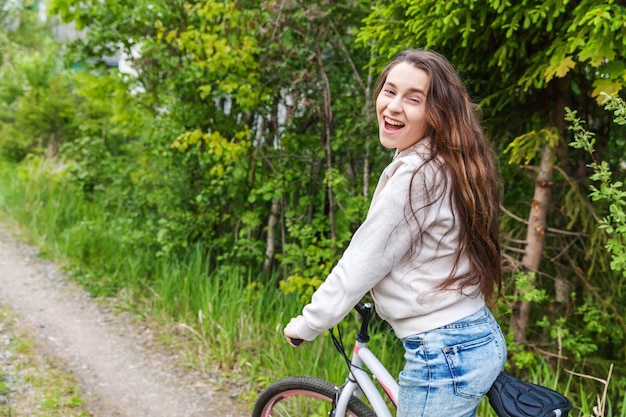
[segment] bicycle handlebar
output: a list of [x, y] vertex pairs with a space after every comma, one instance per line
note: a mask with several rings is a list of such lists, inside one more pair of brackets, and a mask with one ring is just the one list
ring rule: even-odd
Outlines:
[[293, 338], [289, 338], [290, 342], [295, 346], [298, 346], [304, 342], [304, 340], [302, 339]]
[[[370, 320], [372, 316], [373, 308], [372, 304], [360, 302], [354, 307], [359, 314], [362, 318], [361, 328], [357, 335], [357, 340], [365, 342], [369, 341], [368, 328]], [[289, 341], [295, 346], [301, 345], [304, 341], [303, 339], [293, 338], [289, 338]]]

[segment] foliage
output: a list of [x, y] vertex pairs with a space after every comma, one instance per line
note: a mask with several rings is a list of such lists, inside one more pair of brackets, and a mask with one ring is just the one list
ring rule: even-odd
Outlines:
[[[591, 192], [590, 196], [593, 201], [604, 201], [608, 203], [608, 214], [600, 220], [599, 227], [605, 231], [609, 236], [606, 247], [612, 256], [611, 268], [615, 271], [619, 271], [626, 277], [626, 192], [623, 188], [623, 182], [612, 178], [612, 173], [606, 161], [597, 162], [595, 158], [595, 134], [584, 128], [584, 123], [576, 115], [576, 111], [567, 108], [567, 120], [572, 123], [570, 127], [574, 134], [574, 141], [569, 144], [574, 148], [583, 149], [591, 155], [593, 162], [588, 165], [592, 170], [591, 180], [599, 183], [599, 188], [593, 185], [590, 186]], [[613, 112], [615, 124], [626, 125], [626, 105], [623, 100], [618, 97], [605, 94], [605, 110]]]
[[475, 83], [482, 78], [481, 86], [488, 88], [480, 95], [499, 109], [506, 101], [521, 103], [528, 99], [523, 95], [513, 94], [516, 88], [523, 92], [533, 89], [544, 89], [554, 78], [562, 78], [576, 71], [589, 69], [597, 74], [592, 81], [593, 95], [597, 97], [600, 91], [616, 92], [622, 88], [624, 63], [622, 58], [623, 42], [626, 35], [626, 11], [620, 3], [613, 0], [576, 2], [570, 1], [539, 0], [527, 2], [518, 2], [502, 0], [438, 2], [434, 0], [424, 1], [401, 0], [389, 2], [379, 2], [366, 20], [366, 26], [359, 38], [365, 42], [375, 41], [375, 47], [385, 59], [410, 45], [419, 45], [426, 48], [436, 48], [451, 57]]
[[[347, 47], [364, 10], [338, 5], [328, 10], [312, 3], [305, 14], [297, 4], [250, 2], [245, 6], [229, 2], [136, 2], [132, 9], [103, 2], [51, 1], [51, 11], [82, 27], [89, 27], [86, 38], [72, 45], [71, 59], [98, 67], [96, 50], [116, 54], [115, 44], [137, 72], [136, 77], [122, 76], [129, 87], [136, 85], [133, 96], [123, 95], [121, 84], [108, 102], [114, 108], [120, 107], [122, 97], [128, 108], [146, 110], [136, 119], [123, 118], [121, 111], [95, 117], [94, 124], [106, 123], [106, 141], [95, 131], [63, 148], [64, 154], [77, 173], [76, 178], [89, 184], [86, 190], [98, 188], [110, 195], [119, 194], [141, 214], [140, 234], [151, 239], [159, 253], [182, 252], [195, 242], [211, 242], [219, 259], [255, 264], [276, 260], [289, 269], [308, 271], [313, 262], [334, 263], [338, 250], [364, 215], [369, 188], [356, 195], [353, 190], [363, 181], [358, 170], [373, 160], [357, 139], [372, 127], [359, 122], [367, 93], [363, 81], [352, 78], [366, 62], [364, 51]], [[301, 243], [292, 225], [314, 224], [317, 245], [329, 248], [320, 260], [294, 254], [293, 249]], [[94, 152], [110, 142], [112, 133], [130, 138], [112, 154]], [[333, 87], [327, 88], [338, 98], [324, 102], [320, 77], [325, 77]], [[87, 107], [98, 98], [95, 91], [80, 95]], [[105, 178], [103, 171], [115, 172], [118, 166], [128, 177]], [[278, 251], [268, 254], [264, 249], [268, 239], [274, 240]], [[345, 73], [341, 60], [350, 60], [356, 73]], [[278, 219], [275, 231], [266, 229], [271, 217]], [[123, 166], [137, 155], [142, 163]], [[342, 120], [346, 125], [339, 130], [333, 120]], [[324, 58], [310, 69], [311, 58]], [[333, 16], [340, 16], [348, 24], [339, 24]], [[155, 25], [145, 24], [156, 15]], [[105, 163], [93, 165], [91, 157]], [[278, 210], [272, 214], [271, 206], [277, 204]], [[334, 117], [328, 120], [329, 105]], [[112, 80], [113, 75], [98, 75]]]
[[[569, 144], [572, 148], [581, 149], [588, 153], [592, 160], [588, 166], [591, 170], [590, 180], [600, 185], [596, 186], [592, 183], [589, 187], [591, 191], [590, 197], [594, 202], [606, 202], [606, 215], [599, 220], [599, 228], [608, 235], [605, 246], [612, 259], [610, 265], [611, 269], [622, 277], [617, 290], [621, 292], [623, 285], [623, 278], [626, 274], [626, 254], [624, 250], [626, 243], [626, 217], [624, 210], [626, 203], [626, 193], [623, 189], [623, 182], [613, 178], [613, 173], [606, 161], [598, 162], [596, 152], [596, 135], [585, 127], [585, 123], [577, 115], [577, 111], [566, 108], [566, 118], [569, 123], [569, 128], [574, 134], [574, 140]], [[622, 319], [623, 315], [619, 315], [620, 319], [615, 323], [615, 317], [611, 318], [606, 309], [588, 305], [582, 305], [578, 312], [582, 317], [587, 331], [596, 334], [595, 340], [600, 343], [608, 340], [623, 345], [626, 327]], [[614, 123], [621, 125], [626, 124], [626, 106], [623, 99], [615, 95], [602, 93], [604, 109], [612, 113]], [[613, 297], [609, 296], [605, 303], [611, 303]]]
[[[21, 160], [29, 153], [42, 153], [46, 151], [51, 155], [55, 154], [60, 144], [73, 135], [75, 130], [75, 103], [70, 90], [68, 77], [59, 71], [60, 67], [57, 57], [57, 47], [51, 39], [44, 37], [40, 44], [30, 45], [22, 39], [13, 39], [7, 36], [4, 40], [3, 57], [0, 69], [0, 118], [3, 122], [0, 132], [0, 145], [5, 156], [17, 161]], [[34, 32], [37, 32], [37, 25], [33, 25]], [[45, 33], [43, 29], [39, 29], [41, 33]]]
[[3, 31], [10, 27], [15, 25], [16, 20], [19, 19], [19, 9], [15, 3], [11, 0], [0, 0], [0, 27]]

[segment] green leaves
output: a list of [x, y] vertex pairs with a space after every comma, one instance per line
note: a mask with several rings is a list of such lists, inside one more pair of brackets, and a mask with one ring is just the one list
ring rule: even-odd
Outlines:
[[249, 138], [249, 131], [245, 130], [234, 135], [231, 140], [227, 139], [218, 132], [203, 132], [199, 129], [195, 129], [194, 131], [186, 132], [177, 138], [172, 144], [172, 148], [177, 149], [182, 152], [188, 152], [192, 150], [195, 152], [206, 152], [214, 161], [211, 165], [208, 174], [220, 177], [224, 175], [225, 171], [225, 166], [237, 162], [246, 155], [249, 147], [249, 142], [245, 141]]
[[548, 301], [549, 297], [544, 289], [537, 288], [536, 283], [536, 274], [534, 273], [517, 272], [515, 275], [515, 286], [517, 294], [508, 298], [512, 301], [519, 301], [517, 300], [536, 303], [542, 303]]
[[41, 46], [32, 47], [14, 42], [7, 42], [7, 46], [3, 51], [3, 62], [0, 66], [0, 118], [3, 122], [0, 131], [0, 147], [4, 156], [18, 162], [30, 154], [40, 155], [46, 152], [51, 156], [56, 155], [58, 148], [74, 134], [78, 129], [75, 111], [76, 96], [73, 92], [70, 77], [58, 71], [61, 65], [57, 55], [58, 47], [48, 39], [44, 39]]
[[510, 87], [520, 87], [524, 93], [544, 89], [556, 78], [564, 78], [573, 73], [588, 73], [594, 88], [590, 93], [595, 97], [602, 91], [618, 92], [623, 88], [625, 76], [623, 67], [626, 44], [626, 9], [609, 0], [600, 2], [571, 2], [559, 0], [549, 0], [526, 2], [494, 1], [420, 1], [398, 0], [390, 2], [379, 2], [367, 18], [358, 38], [363, 43], [370, 44], [383, 62], [403, 48], [418, 46], [442, 52], [470, 78], [468, 84], [476, 83], [481, 86], [475, 90], [478, 97], [490, 97], [490, 108], [498, 109], [509, 102], [519, 105], [525, 101], [523, 96], [511, 96]]
[[558, 132], [555, 128], [547, 128], [537, 131], [533, 131], [517, 137], [509, 144], [505, 150], [505, 153], [510, 153], [509, 163], [516, 164], [527, 164], [539, 154], [539, 150], [546, 145], [553, 147], [557, 145], [560, 139]]
[[[594, 134], [585, 129], [582, 121], [576, 117], [576, 113], [568, 109], [567, 119], [571, 124], [569, 128], [574, 132], [575, 140], [569, 145], [575, 148], [583, 149], [589, 153], [594, 161], [588, 166], [593, 169], [591, 180], [599, 183], [599, 187], [592, 185], [590, 187], [591, 192], [590, 196], [593, 201], [606, 201], [608, 205], [608, 214], [600, 221], [599, 225], [609, 236], [606, 247], [612, 255], [611, 269], [621, 272], [626, 277], [626, 192], [623, 188], [623, 181], [613, 180], [611, 170], [606, 160], [599, 163], [595, 160]], [[604, 94], [605, 109], [613, 112], [615, 124], [625, 124], [626, 106], [621, 98]]]
[[259, 85], [257, 59], [259, 52], [255, 33], [245, 30], [254, 18], [259, 16], [256, 12], [242, 7], [233, 2], [205, 1], [194, 4], [184, 3], [184, 13], [188, 20], [185, 28], [177, 26], [172, 27], [160, 20], [155, 21], [156, 35], [157, 39], [162, 40], [178, 49], [184, 64], [183, 70], [199, 83], [198, 90], [202, 98], [210, 97], [214, 99], [227, 96], [234, 98], [245, 110], [255, 106], [263, 96], [263, 87]]
[[568, 129], [574, 131], [574, 141], [568, 144], [572, 147], [578, 149], [584, 149], [587, 153], [592, 154], [594, 149], [595, 141], [595, 134], [584, 127], [584, 121], [583, 121], [577, 117], [577, 111], [567, 107], [565, 108], [566, 114], [565, 120], [569, 123]]
[[562, 56], [554, 55], [550, 60], [549, 66], [545, 69], [545, 77], [546, 81], [550, 81], [554, 76], [561, 78], [565, 77], [570, 70], [576, 66], [576, 64], [571, 56]]

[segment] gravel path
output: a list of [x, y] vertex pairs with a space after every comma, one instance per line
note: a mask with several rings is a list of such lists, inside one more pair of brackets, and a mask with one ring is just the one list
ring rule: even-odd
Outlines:
[[94, 302], [86, 293], [67, 280], [52, 263], [38, 258], [36, 249], [20, 243], [13, 238], [7, 227], [0, 225], [0, 304], [9, 308], [17, 315], [47, 354], [63, 363], [75, 376], [81, 385], [88, 409], [95, 417], [177, 417], [215, 416], [232, 417], [250, 416], [247, 406], [232, 398], [227, 390], [218, 390], [217, 384], [204, 374], [184, 371], [176, 366], [177, 354], [158, 349], [149, 330], [134, 322], [123, 314], [116, 314]]

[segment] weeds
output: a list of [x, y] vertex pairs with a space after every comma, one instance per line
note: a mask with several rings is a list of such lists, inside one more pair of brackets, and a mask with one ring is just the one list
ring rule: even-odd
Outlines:
[[38, 353], [35, 343], [27, 334], [17, 331], [14, 325], [16, 320], [8, 310], [0, 309], [0, 362], [1, 366], [0, 377], [0, 415], [6, 416], [59, 417], [86, 417], [90, 415], [83, 406], [84, 401], [77, 383], [72, 375], [68, 374], [58, 367], [47, 358], [43, 357]]

